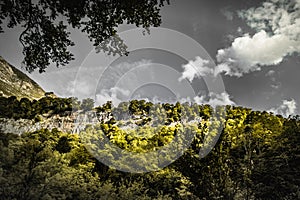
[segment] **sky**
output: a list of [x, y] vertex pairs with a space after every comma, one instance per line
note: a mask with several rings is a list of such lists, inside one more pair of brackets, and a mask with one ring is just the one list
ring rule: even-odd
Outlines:
[[[76, 96], [82, 98], [93, 97], [97, 103], [101, 104], [108, 100], [112, 100], [116, 103], [133, 98], [145, 98], [154, 101], [191, 101], [199, 103], [208, 103], [213, 105], [224, 104], [238, 105], [252, 108], [256, 110], [266, 110], [287, 116], [300, 113], [300, 95], [298, 91], [300, 70], [300, 0], [271, 0], [267, 1], [255, 0], [230, 0], [226, 1], [214, 0], [170, 0], [170, 5], [166, 5], [161, 9], [162, 23], [159, 29], [151, 29], [150, 35], [143, 35], [142, 31], [131, 25], [120, 25], [119, 33], [129, 47], [131, 54], [127, 57], [116, 57], [108, 56], [102, 53], [96, 53], [86, 36], [77, 30], [71, 30], [71, 37], [76, 46], [70, 48], [76, 59], [67, 66], [59, 68], [52, 66], [48, 68], [46, 73], [41, 74], [34, 72], [28, 75], [47, 91], [52, 91], [61, 97]], [[10, 63], [21, 69], [22, 50], [17, 38], [22, 29], [18, 27], [13, 29], [5, 29], [5, 33], [0, 34], [0, 55]]]

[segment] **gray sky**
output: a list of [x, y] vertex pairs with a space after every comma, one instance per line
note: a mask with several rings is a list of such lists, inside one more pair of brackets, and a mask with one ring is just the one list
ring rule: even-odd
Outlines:
[[[67, 66], [58, 69], [52, 66], [48, 68], [46, 73], [40, 74], [35, 72], [29, 75], [47, 91], [52, 91], [61, 96], [71, 96], [74, 91], [84, 97], [93, 94], [96, 99], [103, 101], [110, 98], [121, 100], [142, 93], [145, 97], [175, 93], [181, 98], [185, 98], [194, 91], [199, 102], [215, 102], [214, 98], [225, 103], [232, 103], [261, 110], [271, 110], [283, 114], [299, 113], [300, 96], [298, 89], [300, 82], [298, 76], [300, 72], [300, 40], [299, 36], [300, 18], [300, 1], [288, 1], [277, 6], [277, 10], [270, 11], [275, 7], [272, 3], [262, 5], [262, 0], [232, 0], [228, 1], [212, 0], [171, 0], [171, 4], [162, 8], [162, 27], [182, 33], [194, 40], [205, 49], [197, 53], [191, 48], [184, 59], [175, 49], [186, 44], [185, 39], [180, 39], [173, 38], [174, 45], [169, 52], [161, 49], [151, 49], [147, 48], [153, 40], [149, 39], [148, 43], [136, 42], [139, 49], [132, 52], [129, 57], [114, 59], [108, 58], [104, 55], [95, 54], [91, 45], [86, 37], [77, 30], [72, 30], [72, 38], [77, 46], [70, 48], [75, 55], [75, 60]], [[19, 68], [22, 60], [21, 46], [17, 40], [21, 28], [7, 29], [0, 36], [0, 55], [9, 62]], [[214, 78], [211, 73], [218, 74], [224, 84], [224, 92], [219, 94], [209, 94], [205, 76], [210, 80]], [[201, 62], [196, 67], [201, 72], [201, 76], [193, 73], [190, 65]], [[119, 27], [120, 33], [136, 27], [124, 25]], [[292, 6], [296, 9], [296, 13], [287, 13], [285, 7]], [[271, 33], [260, 22], [270, 21]], [[215, 62], [214, 66], [206, 67], [205, 59], [210, 63]], [[240, 10], [248, 10], [247, 12], [237, 15]], [[112, 64], [108, 68], [106, 64], [113, 60]], [[162, 35], [161, 41], [169, 40]], [[182, 76], [187, 79], [177, 81]], [[149, 87], [149, 82], [153, 82], [153, 87]], [[131, 42], [136, 39], [128, 37]], [[251, 7], [260, 9], [249, 10]], [[162, 44], [163, 48], [168, 44]]]

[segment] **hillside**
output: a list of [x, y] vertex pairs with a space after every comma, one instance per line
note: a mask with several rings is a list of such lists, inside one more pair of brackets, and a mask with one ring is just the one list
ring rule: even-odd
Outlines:
[[31, 79], [25, 74], [13, 66], [11, 65], [0, 56], [0, 96], [15, 96], [19, 99], [23, 97], [25, 97], [32, 100], [33, 99], [37, 99], [43, 97], [45, 92], [38, 84]]
[[[300, 116], [286, 118], [266, 112], [254, 111], [248, 108], [229, 106], [216, 108], [206, 105], [184, 103], [168, 104], [170, 103], [154, 104], [150, 102], [134, 100], [122, 103], [115, 107], [110, 102], [98, 107], [87, 109], [85, 103], [81, 103], [75, 98], [58, 98], [44, 97], [36, 101], [21, 99], [0, 97], [0, 200], [1, 199], [137, 199], [143, 200], [158, 199], [192, 199], [196, 200], [205, 199], [264, 199], [268, 200], [279, 199], [289, 200], [300, 199], [300, 171], [299, 167], [300, 151], [299, 147], [300, 137]], [[4, 113], [1, 109], [13, 111]], [[217, 142], [213, 143], [218, 132]], [[204, 155], [207, 150], [210, 151], [207, 156]]]
[[[0, 106], [19, 111], [11, 116], [2, 116], [0, 122], [0, 157], [0, 199], [138, 199], [142, 200], [159, 199], [178, 200], [192, 199], [196, 200], [205, 199], [264, 199], [268, 200], [277, 199], [292, 200], [300, 198], [300, 178], [299, 159], [300, 123], [299, 116], [288, 118], [266, 112], [254, 111], [248, 108], [226, 106], [226, 111], [222, 108], [214, 109], [208, 105], [187, 104], [154, 104], [143, 101], [124, 102], [115, 108], [110, 102], [91, 110], [75, 109], [74, 98], [67, 99], [46, 97], [27, 105], [28, 101], [2, 97]], [[221, 131], [217, 143], [211, 143], [217, 130]], [[73, 130], [77, 123], [79, 134], [74, 134], [65, 130]], [[203, 157], [201, 151], [211, 150], [208, 155]], [[22, 132], [24, 133], [17, 135], [12, 133]], [[70, 113], [71, 106], [75, 112]]]

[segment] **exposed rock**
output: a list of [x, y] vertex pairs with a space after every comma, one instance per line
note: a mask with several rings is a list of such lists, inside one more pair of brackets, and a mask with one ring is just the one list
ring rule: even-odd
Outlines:
[[48, 118], [49, 117], [40, 116], [42, 120], [39, 122], [34, 122], [34, 120], [22, 119], [17, 120], [4, 118], [0, 118], [0, 132], [5, 133], [11, 133], [15, 134], [20, 135], [26, 132], [33, 132], [42, 129], [47, 129], [51, 130], [55, 128], [62, 132], [73, 133], [78, 133], [85, 128], [87, 124], [94, 124], [100, 121], [95, 112], [91, 111], [92, 112], [80, 113], [75, 112], [68, 116], [54, 115]]
[[44, 96], [45, 92], [38, 84], [31, 79], [25, 74], [7, 62], [0, 56], [0, 96], [4, 96], [6, 97], [11, 96], [15, 96], [19, 99], [23, 97], [25, 97], [31, 100], [36, 99], [38, 99]]

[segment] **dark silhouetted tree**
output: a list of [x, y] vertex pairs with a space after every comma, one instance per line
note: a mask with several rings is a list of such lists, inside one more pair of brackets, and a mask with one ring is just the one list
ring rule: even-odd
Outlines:
[[[71, 0], [35, 0], [16, 1], [10, 0], [4, 0], [0, 2], [0, 32], [3, 32], [3, 20], [7, 21], [7, 27], [10, 28], [20, 25], [24, 28], [23, 32], [20, 34], [19, 39], [23, 47], [24, 61], [25, 69], [30, 72], [37, 70], [42, 74], [52, 61], [58, 66], [62, 66], [67, 64], [74, 59], [72, 54], [68, 48], [74, 45], [70, 38], [69, 26], [79, 29], [86, 34], [95, 47], [99, 47], [105, 52], [122, 55], [127, 54], [126, 46], [117, 34], [117, 28], [119, 24], [126, 23], [135, 25], [147, 29], [152, 26], [156, 27], [161, 24], [160, 8], [165, 2], [169, 3], [169, 0], [132, 0], [128, 1], [120, 0], [109, 0], [105, 1], [95, 0], [79, 0], [75, 1]], [[63, 22], [61, 16], [65, 19]]]

